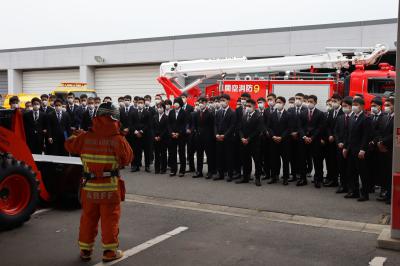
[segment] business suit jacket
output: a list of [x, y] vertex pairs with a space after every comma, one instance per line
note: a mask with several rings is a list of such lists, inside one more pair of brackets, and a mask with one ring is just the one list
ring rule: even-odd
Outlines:
[[336, 134], [334, 133], [338, 117], [343, 114], [344, 114], [342, 108], [340, 107], [338, 111], [337, 109], [337, 113], [335, 117], [335, 110], [332, 110], [328, 112], [328, 116], [326, 122], [326, 128], [327, 136], [333, 136]]
[[129, 115], [131, 111], [133, 111], [134, 108], [131, 106], [129, 106], [127, 111], [125, 107], [121, 108], [120, 109], [120, 120], [122, 129], [129, 128]]
[[300, 118], [303, 113], [308, 111], [308, 109], [306, 107], [302, 106], [300, 107], [292, 107], [287, 110], [292, 116], [292, 124], [291, 129], [292, 127], [292, 132], [299, 132]]
[[194, 112], [192, 113], [193, 115], [192, 131], [196, 134], [198, 140], [204, 143], [206, 143], [210, 142], [215, 138], [214, 129], [214, 116], [213, 114], [210, 110], [206, 109], [204, 111]]
[[24, 113], [23, 117], [26, 139], [26, 141], [32, 153], [39, 154], [43, 153], [44, 145], [45, 131], [48, 127], [46, 114], [44, 112], [38, 111], [38, 117], [36, 121], [34, 118], [34, 111], [31, 111]]
[[88, 108], [83, 114], [82, 116], [81, 129], [88, 131], [92, 126], [92, 121], [95, 116], [94, 110], [93, 108], [93, 113], [91, 117], [90, 112], [90, 111]]
[[355, 113], [350, 120], [349, 125], [349, 131], [348, 135], [344, 144], [346, 149], [347, 149], [354, 154], [358, 154], [360, 150], [367, 151], [369, 143], [371, 139], [371, 119], [363, 112], [359, 114], [357, 120], [356, 119], [357, 115]]
[[292, 123], [293, 115], [284, 109], [282, 112], [281, 118], [278, 117], [279, 113], [278, 111], [275, 112], [271, 115], [268, 127], [268, 130], [271, 137], [273, 136], [277, 136], [282, 137], [283, 142], [284, 141], [288, 140], [289, 137], [292, 130], [293, 121]]
[[375, 143], [376, 144], [381, 136], [382, 136], [385, 125], [385, 124], [387, 120], [386, 113], [385, 115], [382, 111], [379, 115], [372, 115], [370, 116], [371, 120], [372, 131], [371, 132], [371, 138]]
[[347, 138], [349, 130], [349, 124], [352, 117], [353, 113], [349, 114], [346, 123], [346, 114], [342, 113], [339, 117], [338, 116], [335, 124], [334, 133], [334, 134], [336, 145], [340, 144], [338, 143], [342, 143], [344, 144]]
[[262, 125], [261, 118], [258, 112], [259, 111], [254, 111], [252, 114], [244, 116], [240, 125], [239, 134], [240, 139], [244, 138], [248, 139], [249, 143], [255, 143], [259, 141]]
[[319, 142], [322, 136], [325, 124], [325, 116], [323, 112], [316, 108], [315, 108], [312, 116], [310, 121], [309, 118], [309, 110], [306, 111], [301, 114], [299, 118], [299, 123], [298, 127], [300, 138], [303, 138], [304, 136], [311, 137], [314, 143], [315, 141]]
[[166, 142], [169, 138], [169, 119], [167, 115], [163, 114], [160, 121], [159, 116], [159, 114], [156, 114], [152, 119], [152, 126], [153, 136], [156, 137], [160, 137], [162, 142]]
[[224, 116], [224, 110], [222, 109], [217, 112], [215, 120], [215, 127], [214, 131], [216, 135], [224, 135], [225, 140], [233, 140], [236, 123], [236, 117], [234, 111], [230, 108], [228, 107]]
[[388, 115], [385, 117], [384, 126], [382, 131], [382, 135], [379, 137], [379, 141], [382, 141], [383, 145], [390, 151], [394, 150], [393, 149], [393, 136], [394, 120], [394, 116]]
[[129, 114], [128, 119], [130, 133], [131, 133], [133, 137], [135, 130], [142, 132], [143, 138], [152, 136], [150, 134], [151, 127], [150, 129], [150, 122], [151, 116], [150, 118], [150, 113], [145, 110], [140, 111], [137, 109], [132, 109]]
[[71, 121], [71, 127], [79, 128], [80, 122], [81, 122], [80, 120], [81, 116], [79, 106], [74, 104], [74, 105], [71, 106], [68, 104], [66, 109]]
[[179, 138], [183, 137], [186, 135], [186, 131], [188, 128], [188, 117], [186, 111], [184, 111], [181, 107], [178, 112], [178, 116], [176, 116], [177, 111], [178, 110], [174, 109], [169, 112], [169, 125], [170, 133], [179, 133]]

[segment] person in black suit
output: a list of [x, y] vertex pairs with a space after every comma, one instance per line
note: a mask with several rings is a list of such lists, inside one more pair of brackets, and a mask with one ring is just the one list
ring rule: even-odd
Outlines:
[[243, 177], [235, 182], [237, 184], [248, 183], [250, 179], [252, 170], [252, 163], [254, 160], [255, 170], [255, 183], [257, 186], [261, 186], [261, 178], [262, 170], [260, 162], [260, 135], [262, 127], [262, 122], [259, 114], [256, 108], [256, 102], [252, 99], [248, 99], [246, 102], [245, 113], [240, 124], [239, 132], [240, 142], [241, 140], [240, 149], [240, 154], [242, 158], [241, 160], [243, 165]]
[[231, 182], [233, 179], [233, 156], [240, 156], [240, 154], [234, 154], [233, 151], [234, 140], [235, 122], [236, 117], [234, 112], [229, 106], [230, 96], [224, 93], [220, 98], [221, 109], [217, 112], [215, 120], [215, 127], [214, 131], [216, 140], [216, 163], [218, 174], [213, 180], [223, 180], [227, 171], [228, 177], [227, 181]]
[[287, 182], [293, 182], [297, 181], [297, 177], [301, 174], [301, 169], [304, 167], [303, 162], [299, 155], [303, 153], [304, 146], [299, 136], [299, 130], [300, 120], [301, 114], [309, 110], [303, 105], [304, 95], [303, 93], [296, 93], [295, 98], [294, 107], [288, 108], [288, 112], [292, 114], [292, 127], [291, 125], [292, 130], [290, 140], [289, 139], [291, 149], [290, 152], [291, 157], [290, 162], [291, 173], [292, 177]]
[[128, 134], [129, 130], [129, 114], [131, 110], [132, 108], [133, 110], [132, 103], [132, 98], [130, 95], [126, 95], [125, 97], [124, 95], [124, 106], [121, 106], [120, 109], [120, 120], [122, 129], [125, 134]]
[[[348, 159], [348, 173], [349, 181], [348, 185], [349, 191], [345, 196], [345, 198], [358, 198], [358, 201], [365, 201], [369, 200], [369, 194], [370, 182], [367, 170], [366, 160], [370, 140], [371, 120], [364, 112], [364, 99], [360, 98], [354, 98], [352, 108], [354, 114], [350, 120], [349, 125], [349, 132], [344, 144], [343, 156]], [[360, 190], [359, 179], [361, 178], [362, 187]]]
[[67, 112], [71, 120], [71, 130], [74, 130], [79, 129], [80, 121], [80, 113], [79, 106], [76, 104], [74, 102], [75, 97], [74, 93], [71, 92], [67, 94]]
[[382, 160], [381, 170], [383, 179], [384, 179], [383, 186], [386, 191], [386, 193], [377, 199], [380, 201], [385, 201], [387, 205], [391, 203], [392, 177], [392, 165], [393, 157], [392, 159], [393, 151], [393, 138], [394, 116], [394, 98], [386, 98], [384, 105], [384, 111], [386, 114], [384, 126], [382, 133], [378, 140], [377, 144]]
[[131, 110], [128, 117], [129, 129], [132, 139], [133, 149], [135, 152], [135, 157], [133, 162], [131, 171], [135, 172], [139, 171], [142, 161], [142, 154], [144, 151], [145, 159], [145, 171], [150, 173], [150, 156], [149, 145], [145, 143], [151, 140], [151, 128], [150, 113], [144, 109], [144, 98], [138, 98], [138, 109]]
[[187, 158], [189, 166], [189, 172], [195, 172], [195, 169], [194, 156], [196, 148], [195, 143], [195, 137], [190, 130], [192, 121], [191, 122], [192, 116], [193, 111], [194, 113], [194, 107], [188, 104], [187, 101], [187, 95], [188, 94], [184, 93], [180, 96], [182, 98], [183, 104], [182, 108], [186, 113], [188, 121], [188, 128], [186, 140], [187, 152]]
[[165, 112], [165, 104], [160, 102], [156, 105], [157, 111], [157, 115], [153, 116], [153, 120], [151, 124], [152, 126], [153, 137], [154, 149], [154, 155], [155, 159], [154, 164], [155, 170], [155, 174], [160, 174], [158, 173], [164, 174], [166, 173], [167, 163], [167, 151], [169, 135], [169, 119]]
[[169, 152], [171, 159], [171, 170], [170, 175], [171, 177], [176, 175], [178, 168], [177, 158], [177, 154], [179, 154], [179, 159], [180, 165], [179, 172], [179, 176], [182, 177], [185, 175], [186, 167], [186, 153], [185, 149], [186, 141], [186, 137], [188, 126], [188, 121], [187, 114], [182, 108], [184, 104], [181, 97], [179, 97], [174, 99], [174, 109], [170, 111], [169, 115], [170, 133], [170, 148]]
[[192, 128], [192, 132], [196, 137], [196, 143], [197, 165], [197, 171], [193, 178], [203, 177], [203, 171], [204, 151], [207, 157], [208, 168], [207, 179], [212, 178], [216, 170], [215, 163], [215, 154], [213, 154], [213, 149], [212, 149], [215, 136], [214, 131], [214, 116], [212, 112], [207, 108], [207, 99], [203, 97], [198, 99], [200, 111], [196, 112], [193, 112]]
[[[45, 94], [40, 95], [41, 103], [40, 111], [45, 113], [45, 114], [48, 119], [48, 116], [50, 113], [55, 111], [54, 107], [50, 106], [49, 101], [49, 95]], [[48, 134], [46, 131], [46, 134], [44, 144], [44, 150], [45, 154], [49, 154], [49, 151], [50, 143], [48, 143]], [[47, 118], [46, 121], [46, 130], [49, 126], [49, 122]]]
[[315, 170], [314, 179], [314, 186], [320, 189], [323, 176], [323, 164], [321, 152], [321, 139], [325, 121], [324, 113], [315, 107], [317, 103], [317, 96], [313, 95], [309, 95], [307, 100], [308, 104], [308, 111], [301, 114], [299, 120], [300, 124], [299, 127], [299, 136], [302, 142], [304, 148], [300, 150], [301, 154], [299, 155], [302, 160], [301, 176], [300, 180], [297, 182], [297, 186], [302, 186], [307, 184], [306, 175], [306, 157], [303, 152], [308, 149], [312, 157], [313, 162]]
[[335, 142], [337, 147], [337, 156], [338, 162], [337, 164], [338, 168], [339, 182], [339, 186], [335, 193], [348, 193], [348, 184], [349, 182], [347, 168], [348, 162], [347, 164], [348, 159], [343, 157], [343, 152], [345, 140], [347, 139], [349, 127], [349, 123], [352, 116], [353, 115], [352, 110], [352, 105], [353, 99], [349, 95], [343, 99], [341, 106], [342, 114], [338, 116], [335, 124], [334, 133]]
[[82, 94], [79, 98], [80, 100], [80, 104], [78, 110], [78, 119], [77, 119], [79, 123], [79, 129], [83, 128], [82, 127], [82, 121], [84, 113], [88, 110], [88, 96], [86, 94]]
[[266, 110], [266, 102], [265, 98], [261, 97], [257, 99], [258, 111], [260, 116], [261, 126], [260, 124], [261, 129], [260, 138], [260, 162], [262, 170], [263, 179], [268, 179], [271, 175], [271, 170], [270, 172], [271, 167], [269, 147], [268, 146], [270, 140], [269, 132], [268, 134], [267, 127], [268, 127], [270, 114], [264, 110]]
[[328, 113], [326, 124], [326, 137], [325, 141], [326, 149], [326, 159], [327, 173], [326, 182], [323, 186], [330, 187], [337, 187], [339, 183], [338, 182], [339, 173], [338, 168], [338, 149], [337, 144], [335, 140], [335, 129], [338, 117], [342, 115], [343, 113], [341, 106], [342, 97], [336, 93], [331, 96], [331, 100], [332, 108]]
[[289, 174], [290, 150], [290, 133], [292, 132], [292, 128], [291, 128], [293, 124], [292, 119], [292, 114], [284, 109], [284, 105], [286, 104], [286, 99], [280, 96], [276, 98], [276, 104], [275, 102], [276, 111], [271, 115], [267, 130], [268, 130], [270, 136], [272, 141], [271, 142], [270, 149], [272, 165], [272, 175], [271, 179], [267, 184], [272, 184], [277, 182], [279, 178], [280, 170], [280, 162], [282, 158], [283, 172], [283, 185], [288, 185]]
[[95, 112], [94, 99], [93, 97], [89, 97], [87, 100], [87, 109], [82, 115], [81, 129], [85, 130], [83, 131], [88, 131], [92, 126], [92, 121], [95, 116]]
[[386, 120], [386, 113], [382, 112], [381, 107], [383, 104], [381, 97], [376, 97], [371, 100], [371, 115], [370, 113], [372, 127], [370, 135], [371, 139], [369, 143], [368, 156], [366, 157], [366, 161], [368, 169], [368, 173], [371, 177], [369, 190], [373, 193], [375, 185], [382, 187], [384, 186], [384, 179], [382, 176], [382, 167], [383, 161], [377, 146], [379, 139], [383, 134], [383, 132]]
[[[150, 164], [152, 164], [154, 160], [154, 152], [153, 141], [151, 141], [153, 138], [152, 125], [149, 125], [149, 129], [150, 129], [148, 136], [149, 141], [145, 143], [146, 147], [146, 150], [149, 151], [150, 160]], [[145, 103], [144, 107], [145, 111], [149, 112], [151, 118], [155, 116], [158, 113], [156, 108], [155, 106], [151, 106], [152, 98], [150, 95], [145, 95], [144, 97]], [[152, 119], [150, 119], [150, 124], [152, 121]]]
[[65, 140], [72, 134], [71, 127], [71, 119], [68, 112], [62, 110], [62, 104], [63, 104], [61, 99], [56, 99], [54, 102], [55, 107], [55, 111], [50, 113], [48, 116], [49, 125], [48, 130], [48, 141], [50, 145], [49, 154], [56, 155], [65, 156], [69, 153], [65, 150], [64, 145]]
[[47, 132], [47, 120], [45, 112], [40, 111], [41, 101], [40, 99], [35, 97], [30, 101], [32, 102], [33, 110], [28, 112], [24, 113], [23, 117], [26, 139], [26, 141], [30, 149], [32, 154], [42, 154], [44, 150], [44, 143], [45, 135]]

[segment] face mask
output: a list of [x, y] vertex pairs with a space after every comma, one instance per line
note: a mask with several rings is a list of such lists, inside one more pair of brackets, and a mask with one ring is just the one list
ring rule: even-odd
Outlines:
[[89, 104], [88, 107], [91, 111], [92, 110], [94, 109], [94, 104]]
[[314, 109], [315, 105], [312, 103], [308, 103], [308, 107], [310, 110]]
[[392, 111], [391, 112], [391, 107], [387, 106], [384, 107], [384, 112], [387, 113], [391, 113]]
[[73, 98], [68, 98], [67, 100], [69, 104], [73, 104], [73, 100], [74, 102]]
[[295, 104], [293, 103], [289, 103], [288, 106], [290, 108], [294, 108], [295, 106]]
[[155, 99], [155, 103], [157, 104], [161, 103], [161, 100], [159, 99]]
[[342, 109], [345, 114], [349, 114], [351, 111], [352, 110], [348, 107], [343, 107]]
[[157, 109], [159, 114], [161, 114], [165, 111], [164, 110], [163, 108], [159, 108]]
[[330, 111], [334, 108], [330, 105], [326, 105], [326, 110], [328, 111]]
[[145, 105], [146, 107], [150, 106], [150, 101], [145, 101]]
[[98, 103], [96, 103], [94, 104], [97, 109], [100, 105], [99, 103]]
[[298, 107], [302, 106], [303, 102], [301, 100], [297, 99], [295, 101], [295, 105]]
[[184, 104], [187, 102], [187, 98], [183, 97], [182, 100]]
[[140, 110], [144, 108], [144, 104], [143, 103], [139, 103], [138, 106], [139, 111]]
[[126, 107], [129, 107], [131, 103], [130, 101], [125, 101], [124, 103]]
[[57, 112], [61, 112], [62, 110], [62, 106], [56, 106], [55, 108]]
[[332, 105], [334, 109], [338, 109], [340, 106], [340, 104], [336, 102], [335, 101]]
[[216, 102], [215, 101], [214, 106], [216, 109], [220, 109], [221, 105], [221, 103], [220, 102]]
[[19, 108], [19, 104], [11, 104], [11, 108], [14, 109], [15, 109]]
[[180, 104], [178, 103], [174, 103], [174, 107], [177, 109], [181, 108], [180, 107]]
[[360, 107], [358, 106], [352, 106], [352, 111], [355, 113], [359, 113], [360, 111]]
[[200, 109], [199, 105], [195, 105], [194, 110], [196, 112], [198, 112]]
[[262, 102], [258, 103], [259, 110], [260, 108], [261, 110], [265, 108], [263, 107], [265, 107], [263, 102]]
[[212, 103], [207, 103], [207, 108], [213, 108], [214, 106], [214, 104]]
[[379, 111], [378, 107], [374, 106], [371, 107], [371, 111], [374, 115], [375, 114], [379, 113]]
[[269, 100], [268, 103], [269, 107], [273, 107], [275, 104], [275, 102], [271, 100]]
[[253, 108], [251, 107], [246, 107], [246, 111], [247, 113], [251, 113], [253, 110]]
[[228, 105], [229, 104], [225, 101], [221, 101], [220, 104], [222, 108], [226, 108]]
[[246, 103], [246, 100], [241, 100], [240, 103], [243, 107]]
[[283, 109], [283, 104], [279, 103], [276, 103], [275, 106], [276, 109], [280, 111]]
[[87, 102], [86, 101], [82, 101], [82, 104], [81, 102], [82, 106], [86, 106], [87, 104]]
[[121, 108], [125, 107], [125, 105], [123, 101], [121, 101], [120, 103], [119, 101], [119, 105]]
[[27, 110], [32, 111], [33, 109], [33, 107], [28, 107]]
[[37, 104], [33, 105], [33, 110], [37, 111], [38, 109], [39, 111], [40, 105], [35, 105]]
[[48, 105], [48, 101], [42, 101], [43, 106], [47, 106]]
[[205, 109], [206, 105], [202, 103], [200, 103], [199, 106], [200, 109], [203, 110]]
[[166, 110], [170, 110], [171, 106], [170, 105], [166, 105]]
[[302, 106], [308, 108], [309, 105], [308, 102], [304, 102], [303, 101]]
[[62, 109], [63, 112], [66, 112], [66, 108], [64, 106]]

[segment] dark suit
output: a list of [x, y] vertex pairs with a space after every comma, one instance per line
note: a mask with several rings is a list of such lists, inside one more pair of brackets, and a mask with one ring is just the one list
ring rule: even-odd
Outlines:
[[[286, 181], [289, 177], [290, 146], [290, 134], [292, 131], [293, 121], [293, 115], [287, 111], [283, 110], [281, 112], [277, 111], [272, 114], [269, 122], [268, 129], [271, 139], [271, 146], [272, 172], [272, 176], [275, 180], [279, 177], [280, 171], [280, 162], [282, 157], [283, 169], [283, 177]], [[282, 139], [280, 143], [278, 143], [272, 140], [273, 136], [277, 137], [281, 137]]]
[[34, 115], [35, 111], [29, 111], [23, 115], [24, 124], [26, 139], [26, 141], [30, 149], [33, 154], [42, 154], [44, 147], [44, 140], [46, 135], [45, 132], [47, 129], [47, 121], [46, 114], [40, 111], [36, 111], [37, 116]]
[[[44, 112], [46, 115], [46, 116], [55, 111], [55, 109], [53, 107], [49, 106], [45, 107], [41, 106], [40, 109], [40, 111]], [[45, 151], [44, 149], [45, 154], [49, 154], [50, 152], [49, 148], [50, 148], [51, 145], [50, 144], [48, 141], [48, 133], [47, 131], [45, 138], [44, 144], [45, 146]], [[50, 127], [49, 126], [49, 119], [46, 119], [46, 128]]]
[[120, 120], [122, 129], [130, 128], [129, 127], [129, 115], [130, 111], [134, 109], [133, 107], [129, 106], [130, 107], [126, 107], [120, 108]]
[[[348, 151], [348, 173], [349, 181], [348, 185], [350, 192], [358, 194], [360, 190], [359, 187], [359, 177], [361, 178], [362, 186], [361, 192], [362, 196], [368, 198], [368, 196], [370, 185], [370, 180], [365, 159], [359, 159], [358, 155], [361, 150], [365, 151], [367, 153], [370, 140], [371, 120], [370, 118], [366, 116], [364, 112], [358, 115], [354, 114], [350, 120], [349, 127], [349, 132], [347, 138], [345, 142], [345, 147]], [[366, 153], [366, 157], [369, 155]]]
[[300, 138], [299, 133], [300, 118], [302, 113], [309, 111], [306, 107], [302, 106], [298, 107], [288, 108], [288, 112], [292, 114], [292, 132], [290, 133], [297, 132], [296, 136], [290, 136], [290, 142], [291, 150], [290, 152], [291, 156], [290, 163], [291, 173], [295, 180], [297, 175], [301, 174], [302, 170], [305, 166], [303, 164], [303, 159], [298, 154], [305, 154], [303, 150], [304, 148], [303, 142]]
[[48, 138], [52, 138], [53, 142], [50, 146], [49, 154], [54, 155], [59, 155], [63, 156], [68, 155], [68, 152], [65, 150], [64, 145], [65, 140], [71, 135], [71, 118], [67, 112], [61, 112], [61, 120], [58, 119], [58, 112], [53, 112], [48, 115], [49, 124], [48, 133]]
[[326, 122], [326, 127], [325, 148], [326, 154], [325, 152], [325, 157], [327, 169], [327, 181], [332, 182], [335, 186], [338, 182], [338, 178], [339, 174], [338, 167], [338, 149], [336, 141], [335, 142], [334, 138], [332, 142], [328, 141], [330, 136], [335, 137], [335, 133], [334, 132], [338, 117], [344, 113], [340, 107], [338, 110], [331, 110], [328, 114]]
[[[301, 150], [300, 158], [303, 158], [303, 166], [300, 170], [301, 178], [305, 181], [306, 173], [306, 155], [304, 155], [304, 150], [305, 152], [309, 151], [312, 158], [315, 170], [314, 178], [314, 182], [318, 183], [322, 182], [323, 174], [323, 164], [321, 152], [321, 140], [323, 132], [325, 121], [325, 117], [324, 113], [316, 108], [315, 107], [313, 111], [309, 110], [301, 114], [299, 118], [300, 125], [299, 126], [299, 136], [303, 145], [304, 149]], [[303, 137], [308, 137], [312, 139], [312, 141], [310, 144], [306, 144]]]
[[[179, 158], [180, 166], [179, 173], [184, 174], [186, 170], [186, 153], [185, 149], [186, 143], [186, 131], [188, 128], [188, 122], [187, 113], [180, 107], [179, 111], [175, 110], [171, 110], [169, 115], [170, 135], [170, 143], [169, 152], [171, 159], [171, 173], [176, 173], [178, 169], [177, 164], [177, 154], [179, 154]], [[178, 138], [172, 138], [172, 133], [179, 133]]]
[[[194, 156], [196, 149], [195, 137], [193, 133], [189, 133], [191, 134], [187, 134], [187, 140], [186, 138], [187, 146], [187, 157], [190, 171], [194, 172], [195, 170]], [[194, 107], [188, 104], [185, 104], [182, 108], [186, 113], [188, 121], [188, 127], [192, 129], [192, 115], [194, 112]]]
[[260, 178], [262, 171], [260, 160], [260, 135], [262, 127], [262, 123], [261, 118], [257, 110], [252, 113], [244, 116], [240, 125], [239, 132], [239, 138], [242, 139], [243, 138], [248, 140], [248, 144], [243, 144], [242, 141], [240, 146], [241, 150], [240, 155], [241, 153], [243, 168], [243, 179], [247, 182], [250, 178], [252, 170], [252, 160], [254, 161], [255, 167], [255, 174], [256, 178]]
[[370, 136], [371, 140], [369, 145], [369, 149], [368, 156], [366, 160], [368, 168], [368, 172], [371, 177], [370, 187], [371, 191], [375, 185], [384, 186], [384, 179], [382, 175], [382, 170], [383, 158], [378, 150], [377, 144], [380, 138], [383, 134], [384, 127], [387, 120], [386, 114], [381, 112], [377, 115], [371, 115], [371, 124], [372, 128]]
[[92, 126], [92, 121], [94, 117], [94, 108], [92, 111], [88, 108], [82, 115], [81, 124], [80, 128], [86, 131], [88, 131]]
[[386, 196], [388, 201], [392, 200], [391, 199], [392, 181], [392, 167], [393, 157], [392, 159], [393, 151], [393, 136], [394, 120], [394, 116], [390, 115], [385, 116], [385, 121], [381, 136], [379, 137], [378, 142], [380, 142], [386, 147], [387, 151], [385, 152], [380, 152], [380, 156], [382, 157], [382, 170], [383, 186], [387, 192]]
[[228, 172], [228, 175], [231, 179], [233, 176], [233, 160], [234, 156], [240, 156], [240, 154], [233, 154], [233, 149], [235, 128], [236, 122], [235, 124], [236, 117], [234, 112], [229, 106], [226, 110], [222, 109], [217, 112], [215, 120], [215, 127], [214, 131], [216, 135], [224, 135], [224, 141], [216, 141], [216, 164], [220, 179], [223, 178], [225, 172]]
[[242, 160], [242, 156], [239, 156], [240, 152], [241, 152], [241, 144], [240, 135], [239, 133], [242, 121], [245, 114], [245, 112], [243, 108], [243, 106], [240, 106], [235, 109], [235, 120], [236, 122], [234, 134], [234, 144], [233, 151], [235, 155], [238, 155], [233, 157], [234, 163], [234, 168], [235, 174], [239, 174], [239, 176], [242, 172], [243, 163]]
[[69, 115], [71, 122], [71, 127], [73, 127], [76, 129], [78, 129], [80, 125], [80, 121], [81, 115], [80, 107], [77, 105], [71, 105], [71, 107], [68, 103], [67, 108], [67, 112]]
[[[132, 166], [137, 168], [140, 168], [142, 161], [142, 154], [144, 151], [145, 161], [145, 167], [150, 167], [150, 151], [148, 143], [151, 142], [151, 136], [150, 113], [145, 110], [132, 109], [129, 114], [128, 118], [129, 128], [133, 149], [135, 151], [135, 155], [134, 160]], [[138, 137], [139, 134], [135, 134], [135, 130], [142, 136]]]
[[208, 173], [212, 174], [216, 171], [215, 162], [215, 154], [213, 154], [213, 146], [215, 141], [214, 126], [214, 116], [212, 112], [207, 109], [202, 110], [204, 111], [193, 112], [192, 121], [192, 132], [195, 136], [197, 159], [197, 172], [202, 174], [203, 168], [204, 152], [206, 153], [208, 166]]
[[270, 140], [271, 142], [270, 136], [268, 130], [269, 121], [271, 114], [271, 113], [265, 110], [265, 109], [263, 110], [259, 110], [261, 131], [260, 136], [260, 162], [263, 173], [264, 174], [266, 178], [270, 178], [272, 174], [271, 175], [272, 164], [270, 158]]
[[[169, 121], [168, 115], [162, 114], [161, 119], [158, 113], [153, 118], [151, 123], [153, 136], [154, 147], [155, 163], [154, 161], [155, 172], [157, 173], [161, 172], [165, 172], [167, 167], [167, 151], [169, 136]], [[160, 140], [158, 141], [155, 140], [155, 137], [160, 137]]]

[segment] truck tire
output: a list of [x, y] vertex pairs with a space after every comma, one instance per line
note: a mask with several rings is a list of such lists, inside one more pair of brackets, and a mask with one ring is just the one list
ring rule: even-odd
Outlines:
[[9, 154], [0, 154], [0, 228], [1, 230], [14, 228], [21, 225], [25, 222], [29, 220], [31, 215], [36, 209], [39, 199], [39, 190], [38, 185], [39, 183], [34, 172], [30, 167], [23, 162], [17, 160]]

